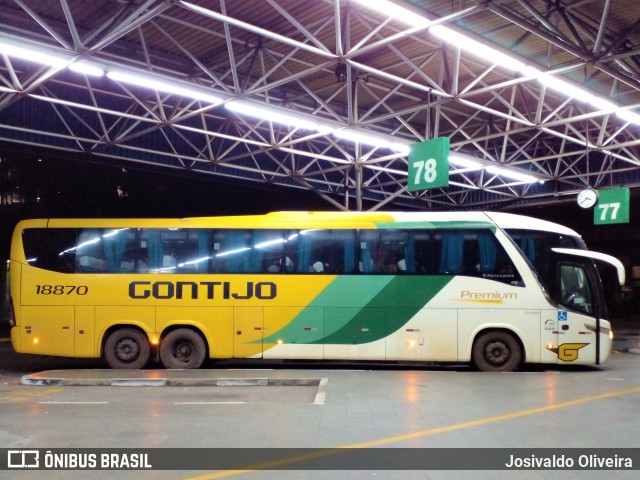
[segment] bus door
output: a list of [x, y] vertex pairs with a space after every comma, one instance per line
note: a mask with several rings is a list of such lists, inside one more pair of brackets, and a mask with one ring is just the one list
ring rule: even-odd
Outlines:
[[598, 353], [600, 349], [600, 320], [606, 318], [606, 304], [600, 279], [594, 262], [588, 258], [569, 255], [558, 255], [556, 272], [555, 291], [551, 293], [557, 305], [557, 344], [555, 348], [559, 363], [599, 363]]

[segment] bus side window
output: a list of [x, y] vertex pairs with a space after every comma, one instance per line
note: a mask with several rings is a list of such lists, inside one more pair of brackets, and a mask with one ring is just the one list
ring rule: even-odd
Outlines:
[[524, 283], [505, 250], [499, 243], [492, 231], [481, 229], [461, 229], [457, 230], [445, 230], [436, 233], [434, 240], [438, 274], [448, 274], [472, 276], [489, 279], [520, 286]]
[[377, 230], [361, 230], [359, 236], [359, 251], [358, 272], [367, 274], [376, 272], [378, 266], [373, 258], [377, 256], [378, 247], [380, 242], [379, 233]]
[[25, 256], [28, 264], [32, 266], [52, 271], [64, 273], [73, 273], [75, 270], [75, 262], [77, 239], [77, 230], [68, 228], [38, 228], [34, 229], [25, 229], [22, 236]]
[[134, 271], [135, 257], [135, 249], [134, 244], [135, 232], [127, 228], [122, 229], [82, 229], [78, 236], [78, 243], [76, 249], [76, 271], [88, 273], [129, 273]]
[[458, 274], [462, 272], [464, 255], [464, 235], [462, 231], [456, 230], [443, 230], [435, 235], [435, 239], [436, 252], [440, 253], [435, 257], [438, 262], [438, 268], [437, 270], [439, 274]]
[[[423, 272], [423, 267], [418, 263], [416, 247], [416, 236], [423, 239], [424, 235], [420, 231], [388, 229], [378, 230], [361, 230], [359, 238], [359, 259], [358, 270], [363, 273], [396, 274], [411, 274]], [[424, 249], [422, 242], [420, 246], [423, 251]]]
[[[283, 232], [279, 230], [254, 230], [253, 235], [253, 246], [250, 257], [251, 269], [253, 273], [282, 273], [284, 269], [283, 264], [286, 266], [286, 262], [283, 258], [284, 242]], [[289, 266], [291, 266], [291, 259], [289, 259]]]
[[177, 230], [173, 231], [168, 229], [143, 229], [140, 231], [137, 270], [140, 273], [177, 273], [179, 238], [183, 237], [183, 244], [186, 239], [186, 233]]
[[174, 250], [176, 257], [175, 261], [177, 269], [177, 273], [208, 273], [211, 259], [210, 247], [211, 239], [211, 231], [203, 229], [190, 229], [184, 231], [186, 238], [183, 237], [182, 242], [174, 245]]
[[415, 256], [416, 274], [431, 274], [434, 270], [433, 265], [433, 252], [432, 235], [430, 231], [424, 230], [411, 231], [413, 238]]
[[247, 230], [229, 229], [221, 229], [216, 232], [214, 236], [214, 250], [213, 255], [215, 272], [219, 273], [250, 273], [250, 256], [252, 237], [251, 232]]
[[130, 273], [134, 271], [135, 267], [135, 255], [136, 257], [135, 239], [136, 231], [128, 228], [122, 229], [106, 229], [102, 231], [101, 241], [103, 250], [106, 257], [106, 267], [108, 272], [115, 273]]
[[355, 230], [348, 230], [336, 229], [334, 230], [301, 230], [297, 235], [293, 234], [289, 235], [286, 241], [286, 248], [285, 255], [291, 262], [294, 267], [292, 272], [299, 273], [345, 274], [356, 273], [356, 257]]
[[76, 271], [86, 273], [102, 273], [108, 271], [108, 266], [104, 248], [102, 242], [102, 233], [100, 229], [81, 229], [78, 235], [78, 243], [76, 247]]

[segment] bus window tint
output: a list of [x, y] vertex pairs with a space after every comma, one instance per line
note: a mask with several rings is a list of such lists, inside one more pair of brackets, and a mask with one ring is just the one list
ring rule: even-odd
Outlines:
[[543, 277], [554, 274], [553, 269], [549, 264], [549, 257], [552, 248], [563, 248], [586, 249], [586, 245], [582, 239], [578, 237], [551, 232], [517, 229], [506, 229], [506, 232], [520, 248], [525, 255], [538, 272]]
[[170, 272], [179, 273], [208, 273], [210, 261], [210, 252], [211, 236], [209, 230], [191, 229], [186, 229], [182, 230], [171, 230], [163, 232], [162, 239], [162, 248], [163, 268]]
[[210, 268], [211, 258], [211, 231], [203, 229], [192, 229], [183, 231], [187, 234], [184, 243], [174, 246], [178, 256], [176, 261], [178, 273], [208, 273]]
[[592, 297], [587, 279], [587, 275], [584, 268], [580, 266], [565, 264], [560, 264], [560, 296], [562, 304], [572, 309], [580, 311], [589, 314], [593, 314], [593, 306]]
[[213, 232], [213, 265], [215, 273], [278, 273], [282, 271], [283, 257], [283, 247], [284, 241], [282, 232], [278, 230], [250, 230], [222, 229]]
[[140, 273], [209, 273], [211, 235], [209, 230], [193, 229], [140, 229], [138, 260], [136, 271]]
[[292, 261], [294, 273], [345, 274], [356, 273], [356, 238], [354, 230], [302, 230], [296, 235], [290, 235], [286, 243], [286, 256]]
[[523, 285], [522, 280], [508, 255], [490, 230], [452, 229], [437, 231], [434, 236], [434, 255], [436, 271], [440, 274], [464, 275], [485, 278], [515, 285]]
[[135, 263], [135, 232], [130, 229], [83, 229], [79, 231], [75, 259], [75, 268], [77, 272], [86, 273], [130, 273], [134, 271]]
[[23, 240], [25, 256], [29, 265], [48, 270], [64, 273], [73, 273], [75, 270], [75, 259], [76, 253], [77, 233], [76, 229], [54, 229], [37, 228], [23, 230]]
[[358, 271], [364, 273], [393, 274], [407, 274], [424, 273], [429, 263], [430, 252], [429, 243], [429, 234], [423, 231], [403, 230], [391, 230], [365, 230], [360, 232], [359, 241], [359, 256]]
[[284, 269], [283, 265], [288, 265], [287, 268], [291, 268], [291, 259], [287, 262], [283, 260], [284, 240], [282, 231], [264, 230], [253, 230], [253, 246], [251, 253], [252, 264], [255, 272], [264, 273], [282, 273]]

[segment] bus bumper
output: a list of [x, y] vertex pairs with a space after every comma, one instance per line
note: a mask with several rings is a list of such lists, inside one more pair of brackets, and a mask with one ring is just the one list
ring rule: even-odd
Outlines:
[[609, 322], [601, 320], [600, 323], [600, 341], [599, 364], [605, 363], [611, 355], [613, 343], [613, 331], [611, 330], [611, 326]]
[[19, 327], [15, 326], [13, 326], [10, 331], [11, 337], [11, 341], [13, 348], [15, 352], [19, 353], [21, 352], [20, 337], [20, 332]]

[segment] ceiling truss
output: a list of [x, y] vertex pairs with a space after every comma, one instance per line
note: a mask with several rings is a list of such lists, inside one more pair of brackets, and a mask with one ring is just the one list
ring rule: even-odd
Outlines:
[[[37, 51], [65, 55], [71, 63], [89, 59], [109, 69], [127, 68], [146, 72], [163, 81], [188, 84], [220, 94], [226, 102], [245, 98], [314, 119], [412, 143], [439, 136], [450, 137], [452, 151], [533, 174], [546, 183], [523, 184], [495, 174], [451, 166], [449, 188], [407, 192], [407, 154], [345, 141], [332, 135], [280, 125], [267, 118], [251, 118], [199, 100], [70, 71], [67, 66], [49, 67], [0, 52], [0, 141], [4, 147], [40, 146], [65, 156], [127, 162], [312, 190], [339, 209], [420, 208], [484, 208], [559, 201], [585, 187], [640, 186], [640, 126], [545, 86], [533, 75], [516, 74], [440, 39], [424, 26], [413, 27], [366, 8], [355, 1], [331, 0], [309, 3], [299, 0], [142, 1], [2, 0], [0, 4], [0, 41], [15, 42]], [[490, 1], [418, 1], [410, 7], [443, 25], [490, 44], [550, 74], [635, 112], [640, 103], [640, 4], [607, 0], [547, 1], [504, 0]]]

